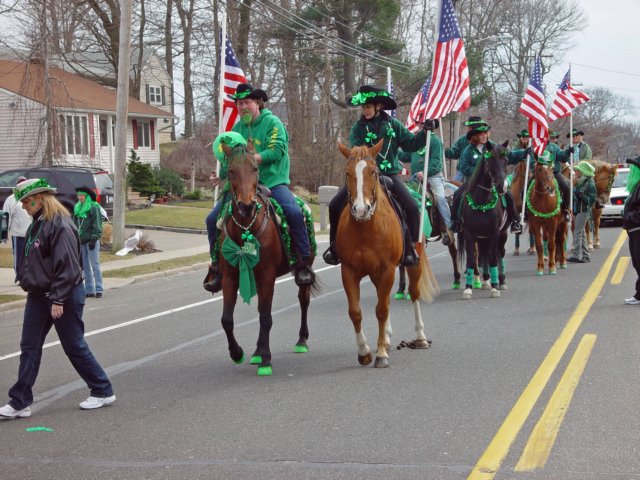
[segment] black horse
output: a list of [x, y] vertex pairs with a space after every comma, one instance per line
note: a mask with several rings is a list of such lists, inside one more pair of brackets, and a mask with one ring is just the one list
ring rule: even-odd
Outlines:
[[466, 255], [466, 285], [463, 294], [464, 299], [472, 298], [472, 285], [477, 245], [478, 265], [483, 267], [485, 281], [482, 289], [491, 287], [491, 297], [500, 297], [499, 289], [506, 289], [504, 270], [504, 257], [508, 226], [507, 217], [502, 198], [505, 193], [505, 173], [507, 164], [508, 142], [498, 145], [488, 142], [485, 151], [467, 185], [463, 194], [462, 214], [463, 231], [458, 236], [458, 250], [461, 261]]

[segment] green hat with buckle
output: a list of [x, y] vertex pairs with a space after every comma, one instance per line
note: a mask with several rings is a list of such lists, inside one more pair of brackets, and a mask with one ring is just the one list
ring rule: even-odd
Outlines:
[[19, 185], [13, 189], [14, 198], [18, 201], [20, 201], [32, 195], [39, 193], [49, 193], [56, 194], [57, 190], [53, 187], [49, 185], [46, 179], [30, 179], [20, 183]]
[[262, 89], [258, 89], [247, 83], [242, 83], [237, 85], [236, 92], [232, 95], [230, 95], [230, 98], [235, 101], [243, 99], [259, 99], [268, 102], [268, 96], [266, 92]]

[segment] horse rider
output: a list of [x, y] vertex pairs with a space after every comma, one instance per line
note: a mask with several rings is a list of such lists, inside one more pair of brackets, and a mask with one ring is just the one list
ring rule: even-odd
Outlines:
[[[434, 195], [438, 211], [447, 229], [447, 235], [443, 235], [442, 244], [448, 245], [455, 240], [451, 229], [452, 225], [450, 208], [445, 193], [445, 180], [443, 174], [443, 163], [442, 159], [443, 145], [442, 140], [436, 135], [433, 132], [430, 138], [429, 157], [427, 175], [427, 183]], [[417, 151], [410, 153], [403, 151], [399, 153], [399, 160], [403, 163], [410, 163], [410, 168], [411, 176], [416, 178], [422, 182], [426, 147], [424, 147]]]
[[549, 142], [550, 144], [554, 144], [559, 146], [558, 143], [560, 134], [558, 132], [551, 130], [549, 132]]
[[[543, 153], [543, 156], [548, 156], [553, 165], [553, 175], [557, 182], [561, 193], [563, 218], [566, 223], [571, 222], [571, 216], [569, 210], [570, 187], [565, 176], [561, 172], [570, 154], [569, 149], [563, 150], [555, 143], [549, 141]], [[526, 149], [529, 145], [530, 136], [528, 130], [524, 129], [517, 134], [519, 141], [519, 148]], [[532, 172], [535, 165], [535, 158], [532, 151], [529, 156], [530, 160], [529, 171]], [[528, 181], [531, 182], [534, 174], [530, 173]], [[556, 133], [556, 138], [559, 136]]]
[[573, 163], [576, 164], [582, 160], [592, 160], [592, 151], [590, 147], [587, 143], [583, 141], [584, 131], [574, 128], [573, 129], [571, 135], [569, 134], [566, 135], [567, 138], [572, 138], [572, 145], [564, 151], [570, 154], [573, 154]]
[[[469, 144], [469, 141], [466, 134], [462, 134], [456, 141], [453, 146], [445, 150], [445, 159], [460, 159], [461, 154]], [[468, 120], [463, 124], [468, 128], [467, 132], [472, 130], [476, 125], [486, 123], [478, 116], [470, 116]], [[453, 180], [462, 183], [464, 179], [464, 176], [459, 168], [459, 162], [458, 164], [457, 170]]]
[[[461, 229], [462, 225], [459, 216], [462, 205], [461, 202], [466, 189], [466, 184], [468, 180], [472, 175], [488, 144], [495, 148], [495, 143], [489, 140], [489, 132], [491, 127], [485, 122], [475, 124], [473, 128], [467, 132], [467, 137], [470, 143], [463, 152], [460, 159], [459, 168], [465, 178], [465, 184], [454, 193], [452, 210], [453, 232], [458, 233]], [[520, 215], [516, 208], [511, 192], [507, 190], [504, 195], [507, 206], [507, 212], [510, 223], [510, 229], [511, 233], [517, 234], [522, 232], [522, 227], [520, 223]], [[509, 164], [515, 164], [521, 161], [529, 155], [530, 148], [510, 151], [507, 156]]]
[[589, 263], [590, 257], [585, 229], [586, 224], [589, 219], [591, 210], [596, 201], [597, 193], [594, 180], [595, 168], [587, 161], [580, 161], [574, 168], [576, 175], [573, 192], [574, 200], [573, 208], [575, 216], [575, 224], [573, 236], [573, 244], [571, 256], [566, 261], [570, 263]]
[[[420, 208], [409, 192], [407, 187], [401, 179], [399, 174], [403, 168], [397, 157], [399, 146], [406, 152], [414, 152], [426, 145], [426, 130], [434, 130], [439, 125], [437, 121], [427, 120], [422, 130], [414, 135], [399, 121], [387, 114], [384, 110], [394, 110], [398, 106], [388, 91], [374, 86], [364, 85], [359, 87], [358, 92], [347, 99], [347, 105], [361, 107], [362, 115], [353, 125], [350, 132], [350, 143], [352, 147], [359, 146], [371, 147], [383, 139], [383, 146], [375, 159], [381, 175], [389, 180], [389, 187], [405, 212], [408, 234], [405, 234], [405, 244], [402, 265], [414, 265], [418, 263], [419, 258], [414, 245], [420, 241]], [[335, 249], [335, 241], [338, 224], [341, 213], [348, 200], [348, 190], [344, 185], [334, 197], [329, 205], [330, 231], [330, 245], [323, 255], [325, 262], [332, 265], [340, 264], [340, 260]]]
[[[236, 92], [232, 96], [241, 119], [233, 126], [232, 131], [240, 134], [247, 142], [251, 142], [255, 148], [254, 158], [258, 166], [260, 183], [269, 189], [272, 197], [279, 203], [290, 228], [291, 238], [298, 255], [298, 263], [293, 267], [296, 285], [309, 285], [314, 282], [315, 274], [307, 262], [311, 254], [310, 244], [303, 214], [289, 187], [290, 181], [290, 160], [288, 152], [288, 134], [281, 120], [265, 107], [268, 97], [266, 92], [246, 83], [242, 83], [237, 86]], [[214, 248], [217, 236], [215, 208], [206, 219], [210, 248]], [[219, 262], [211, 265], [212, 280], [206, 289], [213, 292], [221, 288], [221, 280]]]

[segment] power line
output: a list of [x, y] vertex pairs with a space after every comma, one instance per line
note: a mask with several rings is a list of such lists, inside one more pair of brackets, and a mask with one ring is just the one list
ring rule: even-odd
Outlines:
[[640, 74], [625, 72], [614, 70], [598, 67], [581, 64], [572, 62], [571, 65], [582, 66], [580, 67], [591, 69], [603, 71], [620, 74], [637, 77], [640, 77]]
[[336, 41], [344, 48], [348, 48], [353, 50], [362, 55], [392, 64], [402, 68], [409, 69], [407, 62], [400, 61], [368, 51], [352, 43], [339, 38], [334, 38], [319, 30], [311, 23], [295, 14], [277, 5], [270, 0], [266, 0], [267, 1], [280, 10], [278, 12], [264, 3], [265, 0], [255, 0], [258, 3], [272, 12], [277, 14], [286, 19], [293, 22], [299, 26], [306, 28], [312, 31], [316, 34], [331, 41]]

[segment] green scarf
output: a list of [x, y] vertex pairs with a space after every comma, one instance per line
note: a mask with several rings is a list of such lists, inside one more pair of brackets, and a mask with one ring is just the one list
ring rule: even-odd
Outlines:
[[251, 235], [250, 237], [246, 239], [242, 247], [236, 244], [230, 237], [226, 236], [222, 246], [222, 255], [226, 261], [239, 270], [239, 289], [241, 297], [245, 303], [250, 304], [251, 298], [256, 295], [256, 284], [253, 269], [258, 264], [260, 255], [260, 245], [257, 239]]
[[93, 201], [89, 195], [85, 192], [85, 203], [79, 201], [75, 204], [74, 209], [74, 216], [81, 218], [85, 218], [91, 209], [93, 204]]

